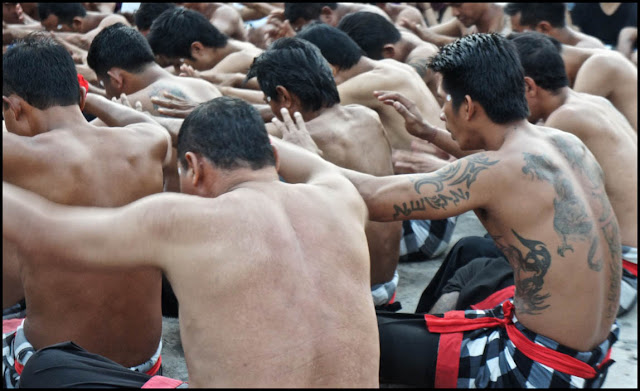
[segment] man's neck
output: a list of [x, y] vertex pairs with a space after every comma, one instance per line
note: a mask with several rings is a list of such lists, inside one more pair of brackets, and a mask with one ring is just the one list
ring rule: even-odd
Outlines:
[[405, 62], [411, 51], [416, 48], [416, 44], [402, 37], [395, 45], [397, 53], [395, 57], [399, 62]]
[[166, 78], [172, 75], [167, 71], [155, 63], [151, 63], [141, 72], [136, 74], [131, 73], [133, 76], [129, 81], [128, 87], [125, 92], [127, 94], [132, 94], [145, 88], [161, 79]]
[[564, 87], [555, 92], [550, 91], [541, 89], [541, 93], [545, 95], [541, 105], [542, 115], [543, 121], [546, 122], [549, 116], [556, 110], [560, 107], [565, 104], [569, 96], [570, 91], [571, 91], [569, 87]]
[[577, 33], [569, 27], [567, 26], [561, 28], [555, 28], [550, 35], [561, 43], [567, 45], [575, 46], [581, 40]]
[[501, 149], [504, 144], [515, 132], [520, 131], [520, 129], [529, 126], [529, 122], [525, 119], [523, 119], [504, 124], [497, 124], [490, 121], [487, 125], [482, 127], [483, 129], [482, 136], [484, 144], [484, 150], [495, 151]]
[[241, 168], [225, 171], [220, 171], [216, 179], [216, 183], [210, 186], [211, 196], [214, 197], [236, 190], [243, 189], [250, 189], [262, 186], [266, 183], [275, 182], [279, 181], [279, 177], [275, 167], [270, 166], [256, 170], [249, 168]]
[[39, 110], [30, 121], [30, 127], [32, 131], [32, 136], [58, 129], [79, 129], [84, 127], [88, 124], [78, 105], [70, 105], [68, 106], [54, 106], [44, 110]]
[[501, 7], [497, 5], [493, 4], [489, 4], [486, 11], [483, 13], [476, 24], [476, 27], [479, 33], [502, 32], [504, 25], [504, 13]]
[[356, 64], [350, 68], [345, 70], [341, 69], [337, 73], [334, 78], [336, 79], [336, 84], [340, 84], [362, 73], [367, 72], [371, 70], [375, 67], [375, 60], [369, 59], [368, 57], [362, 56]]

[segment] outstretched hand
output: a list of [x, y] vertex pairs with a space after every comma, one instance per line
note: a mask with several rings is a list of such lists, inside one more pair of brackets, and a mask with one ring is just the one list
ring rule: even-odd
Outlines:
[[181, 118], [186, 118], [199, 104], [198, 102], [190, 101], [172, 94], [164, 90], [163, 95], [164, 97], [155, 96], [151, 97], [151, 102], [155, 105], [159, 106], [157, 109], [158, 113], [172, 117]]
[[191, 66], [187, 64], [182, 64], [180, 67], [180, 71], [179, 76], [185, 77], [189, 77], [200, 78], [200, 72], [196, 70]]
[[392, 160], [395, 174], [401, 174], [424, 173], [435, 171], [450, 163], [448, 160], [444, 160], [432, 154], [414, 150], [411, 151], [398, 149], [394, 149], [392, 153]]
[[391, 106], [405, 119], [405, 127], [410, 134], [417, 137], [431, 142], [435, 136], [436, 132], [432, 125], [431, 125], [423, 119], [414, 102], [409, 99], [400, 93], [391, 91], [374, 91], [373, 93], [379, 101]]
[[[136, 101], [134, 105], [132, 105], [127, 96], [125, 93], [122, 93], [119, 99], [115, 96], [111, 99], [113, 102], [120, 103], [125, 106], [131, 108], [135, 109], [136, 111], [143, 112], [143, 109], [142, 104], [140, 101]], [[146, 114], [150, 114], [147, 111]]]
[[295, 124], [290, 115], [288, 109], [282, 107], [281, 112], [283, 121], [278, 120], [275, 116], [272, 120], [277, 129], [281, 132], [283, 140], [297, 145], [307, 150], [320, 156], [324, 155], [323, 154], [314, 141], [307, 129], [301, 114], [298, 112], [294, 112]]

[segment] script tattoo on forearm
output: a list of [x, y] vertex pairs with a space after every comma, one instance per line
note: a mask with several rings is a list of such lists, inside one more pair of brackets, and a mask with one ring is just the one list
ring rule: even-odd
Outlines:
[[[427, 206], [433, 209], [441, 209], [445, 210], [452, 202], [455, 206], [462, 200], [468, 200], [470, 196], [469, 189], [472, 183], [476, 181], [477, 177], [480, 172], [497, 163], [497, 160], [490, 160], [485, 154], [477, 154], [452, 164], [433, 175], [415, 181], [414, 186], [416, 193], [422, 195], [421, 188], [425, 185], [431, 185], [435, 187], [435, 194], [429, 195], [424, 195], [420, 198], [399, 204], [394, 204], [394, 219], [401, 215], [405, 216], [410, 216], [413, 212], [426, 210]], [[444, 191], [444, 186], [448, 186], [448, 191]]]
[[520, 236], [513, 228], [512, 232], [521, 244], [525, 246], [529, 251], [525, 256], [519, 249], [512, 245], [504, 245], [499, 238], [495, 238], [496, 245], [501, 250], [514, 266], [514, 271], [516, 290], [515, 303], [519, 313], [525, 313], [534, 315], [538, 314], [550, 305], [543, 302], [550, 297], [550, 293], [544, 294], [540, 294], [544, 284], [544, 278], [551, 264], [551, 255], [547, 249], [545, 244], [539, 241], [527, 239]]

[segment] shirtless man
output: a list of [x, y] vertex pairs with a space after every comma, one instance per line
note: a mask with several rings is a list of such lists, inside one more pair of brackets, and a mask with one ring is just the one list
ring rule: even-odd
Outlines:
[[[393, 23], [399, 26], [400, 20], [405, 19], [418, 25], [426, 28], [430, 25], [427, 24], [428, 20], [425, 21], [426, 16], [422, 14], [420, 10], [413, 5], [410, 5], [406, 3], [375, 3], [375, 5], [383, 10], [389, 17]], [[430, 3], [422, 3], [427, 5]]]
[[494, 3], [447, 3], [450, 9], [454, 18], [438, 25], [427, 28], [417, 25], [409, 20], [401, 18], [399, 25], [412, 31], [423, 40], [434, 44], [439, 47], [455, 41], [456, 38], [465, 36], [476, 32], [483, 33], [489, 33], [494, 32], [503, 33], [509, 30], [508, 19], [503, 10], [502, 5]]
[[409, 134], [405, 128], [403, 118], [391, 107], [381, 102], [373, 95], [373, 91], [394, 89], [401, 92], [415, 102], [422, 115], [431, 123], [442, 124], [438, 114], [440, 106], [434, 97], [413, 67], [391, 59], [386, 59], [377, 61], [363, 56], [360, 47], [343, 31], [325, 24], [318, 24], [306, 28], [299, 33], [297, 37], [309, 41], [319, 47], [323, 55], [332, 68], [342, 105], [357, 103], [369, 107], [377, 112], [387, 132], [393, 149], [409, 149], [413, 136]]
[[233, 39], [243, 41], [247, 41], [247, 32], [244, 25], [243, 20], [238, 10], [232, 5], [224, 3], [208, 2], [201, 2], [199, 3], [182, 3], [182, 6], [188, 9], [194, 10], [202, 14], [222, 33]]
[[[626, 253], [632, 252], [637, 254], [637, 166], [638, 160], [637, 135], [623, 115], [604, 98], [574, 91], [569, 87], [561, 56], [551, 38], [535, 33], [512, 34], [509, 38], [516, 44], [525, 73], [526, 96], [530, 110], [529, 122], [536, 123], [542, 118], [545, 125], [571, 133], [580, 138], [593, 154], [603, 170], [605, 189], [619, 224], [621, 243]], [[623, 254], [623, 267], [625, 267], [625, 276], [632, 280], [636, 279], [637, 257], [627, 261]], [[621, 303], [621, 312], [633, 303]], [[636, 285], [630, 280], [630, 287]], [[632, 300], [635, 295], [628, 297]]]
[[135, 12], [134, 23], [136, 27], [141, 34], [146, 37], [154, 20], [162, 13], [167, 10], [177, 7], [175, 3], [145, 3], [143, 2]]
[[293, 31], [298, 32], [306, 25], [316, 20], [334, 27], [338, 25], [342, 18], [348, 14], [356, 12], [371, 12], [379, 15], [389, 20], [391, 20], [385, 11], [371, 4], [361, 3], [286, 3], [283, 14], [285, 23], [288, 24]]
[[[305, 121], [315, 143], [322, 152], [323, 158], [339, 166], [378, 176], [394, 174], [391, 159], [391, 147], [377, 112], [360, 105], [354, 104], [344, 106], [340, 104], [340, 98], [328, 64], [316, 46], [304, 40], [295, 38], [282, 38], [273, 43], [271, 47], [256, 59], [246, 77], [256, 76], [271, 109], [278, 119], [283, 120], [279, 110], [286, 108], [290, 113], [299, 112]], [[398, 261], [402, 226], [400, 222], [386, 223], [367, 222], [366, 230], [371, 262], [371, 283], [375, 306], [387, 304], [395, 292], [397, 276], [393, 282]], [[267, 129], [272, 135], [283, 136], [274, 124], [271, 130]], [[387, 283], [391, 284], [377, 292], [380, 285]]]
[[[201, 104], [183, 121], [178, 142], [182, 194], [157, 194], [121, 208], [88, 209], [58, 205], [5, 183], [3, 187], [3, 232], [40, 263], [55, 262], [59, 269], [108, 270], [149, 267], [166, 272], [179, 301], [181, 337], [189, 376], [189, 387], [312, 387], [378, 388], [379, 351], [378, 336], [369, 282], [369, 259], [364, 228], [367, 217], [366, 207], [355, 188], [335, 169], [311, 174], [303, 178], [285, 169], [279, 172], [287, 181], [306, 184], [290, 184], [279, 181], [276, 157], [259, 113], [247, 103], [235, 98], [223, 97]], [[34, 355], [23, 372], [22, 386], [67, 386], [65, 375], [72, 371], [75, 359], [95, 361], [89, 353], [81, 352], [81, 358], [63, 347], [44, 349]], [[309, 161], [301, 148], [273, 138], [276, 151], [297, 166], [315, 165], [321, 159], [313, 155]], [[89, 381], [105, 376], [118, 377], [116, 371], [119, 367], [125, 379], [133, 376], [120, 366], [107, 373], [97, 368], [95, 373], [78, 373]], [[41, 367], [49, 367], [49, 357], [55, 362], [39, 377]], [[60, 368], [60, 363], [70, 364], [71, 368]]]
[[[80, 92], [72, 59], [64, 49], [47, 38], [30, 37], [24, 42], [17, 42], [3, 57], [3, 115], [9, 132], [3, 132], [3, 180], [37, 193], [55, 202], [71, 205], [114, 207], [124, 205], [144, 196], [162, 191], [162, 166], [167, 164], [169, 136], [166, 130], [136, 111], [91, 94], [85, 100], [84, 91]], [[27, 303], [27, 316], [23, 323], [13, 324], [13, 332], [3, 336], [3, 375], [6, 387], [16, 387], [21, 369], [33, 351], [48, 345], [71, 339], [88, 350], [105, 356], [125, 366], [152, 373], [158, 370], [162, 328], [160, 298], [161, 274], [158, 270], [144, 266], [120, 271], [98, 272], [60, 269], [50, 262], [35, 265], [35, 259], [21, 251], [12, 254], [18, 258], [9, 258], [3, 251], [3, 264], [12, 262], [17, 267]], [[81, 112], [81, 106], [116, 127], [96, 127], [88, 124]], [[11, 239], [3, 235], [3, 242], [12, 243]], [[133, 123], [128, 126], [120, 127], [120, 123]]]
[[587, 93], [605, 97], [622, 113], [637, 132], [637, 88], [638, 84], [637, 69], [632, 62], [625, 58], [621, 53], [611, 50], [584, 48], [566, 45], [562, 45], [561, 52], [569, 82], [574, 91]]
[[41, 25], [48, 31], [54, 32], [58, 38], [64, 39], [83, 50], [87, 50], [95, 36], [106, 27], [116, 23], [121, 23], [128, 26], [129, 23], [125, 17], [118, 14], [87, 11], [82, 5], [82, 3], [38, 3], [38, 9]]
[[575, 30], [566, 24], [566, 3], [558, 3], [550, 2], [548, 3], [508, 3], [504, 9], [505, 13], [510, 16], [511, 28], [513, 32], [522, 32], [532, 30], [551, 36], [563, 44], [580, 47], [605, 49], [604, 44], [597, 38]]
[[183, 63], [198, 71], [194, 76], [202, 78], [212, 83], [236, 86], [241, 83], [253, 60], [262, 50], [249, 43], [231, 39], [222, 33], [201, 14], [195, 11], [182, 8], [176, 8], [160, 15], [153, 23], [147, 38], [158, 62], [163, 66], [174, 65], [178, 74]]
[[[444, 76], [441, 91], [447, 101], [442, 110], [449, 132], [463, 150], [479, 150], [433, 173], [377, 177], [341, 169], [356, 186], [367, 204], [371, 220], [387, 221], [415, 218], [442, 218], [473, 210], [509, 261], [514, 270], [516, 288], [514, 301], [507, 300], [492, 310], [451, 313], [440, 315], [378, 313], [381, 348], [380, 382], [408, 384], [426, 387], [536, 387], [601, 386], [605, 374], [599, 368], [620, 330], [615, 320], [619, 300], [621, 275], [620, 240], [617, 221], [605, 192], [603, 174], [594, 157], [575, 135], [529, 123], [523, 73], [513, 44], [498, 34], [473, 34], [443, 48], [429, 65]], [[447, 131], [429, 126], [410, 103], [397, 93], [385, 92], [378, 97], [405, 114], [414, 133], [442, 139]], [[448, 348], [438, 351], [438, 342], [447, 343]], [[456, 75], [469, 75], [460, 81]], [[576, 365], [568, 369], [567, 361]]]
[[[104, 29], [92, 42], [87, 59], [89, 66], [94, 70], [101, 85], [105, 90], [107, 98], [119, 97], [124, 92], [131, 101], [140, 101], [143, 110], [155, 115], [160, 114], [157, 110], [158, 106], [151, 102], [151, 97], [160, 95], [163, 91], [167, 91], [176, 96], [184, 98], [197, 102], [203, 102], [222, 95], [218, 89], [210, 83], [200, 79], [178, 77], [170, 73], [155, 63], [153, 53], [146, 39], [136, 29], [120, 24], [115, 24]], [[172, 191], [179, 191], [179, 186], [177, 169], [166, 170], [165, 185], [165, 190]], [[171, 167], [175, 167], [175, 157]]]
[[438, 47], [422, 40], [412, 33], [404, 30], [400, 31], [390, 22], [379, 15], [366, 12], [349, 14], [342, 19], [337, 27], [348, 34], [364, 51], [367, 57], [376, 60], [380, 60], [384, 58], [391, 58], [403, 63], [410, 65], [414, 68], [426, 83], [433, 95], [437, 97], [437, 90], [439, 83], [438, 74], [427, 69], [427, 60], [438, 53]]

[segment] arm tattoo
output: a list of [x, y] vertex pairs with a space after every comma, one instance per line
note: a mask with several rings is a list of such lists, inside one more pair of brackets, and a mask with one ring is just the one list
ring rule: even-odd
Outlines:
[[544, 278], [551, 264], [551, 256], [544, 243], [538, 241], [526, 239], [520, 236], [517, 232], [512, 229], [512, 232], [521, 244], [525, 246], [529, 251], [524, 257], [522, 253], [519, 249], [512, 245], [505, 245], [496, 240], [497, 247], [501, 250], [514, 266], [514, 270], [516, 290], [515, 300], [518, 312], [534, 315], [538, 314], [543, 310], [549, 307], [549, 304], [544, 304], [545, 300], [550, 297], [549, 293], [542, 295], [541, 292], [544, 282]]
[[[425, 211], [427, 206], [433, 209], [441, 209], [445, 210], [449, 206], [451, 202], [456, 206], [462, 200], [468, 200], [470, 196], [469, 189], [472, 183], [476, 181], [477, 177], [480, 172], [497, 163], [497, 160], [491, 161], [485, 154], [479, 154], [449, 165], [434, 176], [418, 179], [414, 184], [414, 188], [417, 194], [422, 194], [420, 190], [423, 185], [429, 184], [435, 186], [435, 194], [431, 195], [425, 195], [421, 198], [400, 204], [394, 204], [394, 219], [401, 215], [406, 217], [417, 211]], [[443, 191], [445, 186], [458, 186], [457, 189], [448, 189], [448, 191]]]

